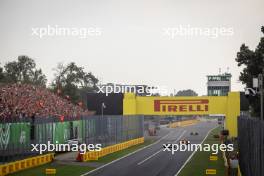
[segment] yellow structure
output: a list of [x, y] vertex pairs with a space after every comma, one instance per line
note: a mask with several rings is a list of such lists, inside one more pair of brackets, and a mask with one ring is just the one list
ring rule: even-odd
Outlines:
[[225, 128], [229, 130], [230, 137], [237, 137], [237, 119], [240, 114], [240, 92], [229, 92], [227, 96], [207, 96], [185, 97], [173, 97], [141, 96], [135, 96], [135, 94], [129, 93], [125, 94], [123, 102], [123, 114], [126, 115], [206, 115], [221, 114], [225, 115]]
[[86, 153], [82, 155], [82, 161], [87, 161], [98, 160], [99, 158], [115, 152], [120, 151], [133, 146], [144, 143], [144, 137], [140, 137], [142, 138], [138, 138], [127, 141], [120, 143], [114, 145], [108, 146], [99, 151], [94, 151], [86, 152]]
[[210, 161], [217, 161], [218, 160], [218, 156], [215, 156], [213, 155], [209, 157]]
[[217, 172], [216, 169], [206, 169], [206, 175], [216, 175]]
[[50, 153], [52, 154], [47, 154], [34, 157], [29, 158], [22, 160], [20, 160], [13, 162], [2, 165], [0, 165], [0, 176], [3, 176], [8, 175], [15, 172], [23, 170], [34, 167], [48, 163], [52, 161], [53, 161], [54, 157], [54, 153]]
[[56, 169], [52, 169], [48, 168], [45, 170], [45, 174], [48, 175], [55, 175], [56, 173]]
[[200, 121], [195, 119], [193, 120], [187, 120], [176, 122], [171, 123], [167, 126], [170, 128], [184, 127], [185, 126], [193, 125], [199, 122]]

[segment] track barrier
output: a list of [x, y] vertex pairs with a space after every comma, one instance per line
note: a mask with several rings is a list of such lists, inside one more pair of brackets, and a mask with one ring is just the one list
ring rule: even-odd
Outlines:
[[8, 163], [9, 164], [0, 165], [0, 176], [4, 176], [15, 172], [23, 170], [34, 167], [42, 165], [50, 162], [53, 161], [54, 157], [54, 153], [50, 153], [52, 154], [47, 154], [34, 157], [29, 158]]
[[199, 121], [195, 119], [193, 120], [189, 120], [174, 122], [169, 124], [168, 126], [169, 128], [173, 128], [182, 127], [195, 124]]
[[135, 139], [134, 139], [124, 142], [109, 146], [106, 147], [101, 149], [100, 151], [91, 151], [81, 155], [81, 161], [86, 162], [84, 161], [89, 161], [98, 160], [99, 158], [115, 152], [123, 150], [136, 145], [144, 143], [144, 137], [139, 138]]

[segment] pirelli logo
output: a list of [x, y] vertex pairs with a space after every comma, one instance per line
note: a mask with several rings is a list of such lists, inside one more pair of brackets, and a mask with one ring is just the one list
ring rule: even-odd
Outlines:
[[186, 100], [154, 100], [154, 111], [157, 112], [208, 112], [209, 108], [209, 100], [207, 99], [190, 99]]

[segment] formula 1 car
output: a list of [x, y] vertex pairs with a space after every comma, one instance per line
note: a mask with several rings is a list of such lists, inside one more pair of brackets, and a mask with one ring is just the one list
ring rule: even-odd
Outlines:
[[186, 145], [190, 144], [190, 141], [189, 141], [185, 139], [182, 139], [178, 142], [181, 144], [185, 144]]
[[191, 132], [190, 135], [198, 135], [200, 133], [196, 132]]

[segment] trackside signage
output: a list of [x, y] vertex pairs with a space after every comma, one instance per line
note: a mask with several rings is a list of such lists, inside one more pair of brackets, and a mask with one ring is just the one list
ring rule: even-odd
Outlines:
[[177, 100], [169, 100], [163, 99], [161, 100], [154, 100], [154, 112], [160, 112], [167, 113], [165, 112], [172, 113], [178, 113], [176, 112], [183, 113], [200, 113], [202, 112], [206, 114], [209, 110], [209, 100], [207, 99], [189, 99], [183, 100], [185, 99]]
[[164, 117], [167, 115], [213, 115], [217, 114], [218, 115], [225, 116], [225, 126], [230, 132], [230, 136], [237, 137], [237, 118], [240, 113], [240, 92], [229, 92], [227, 96], [136, 96], [135, 94], [129, 93], [124, 94], [123, 105], [123, 115], [159, 115]]

